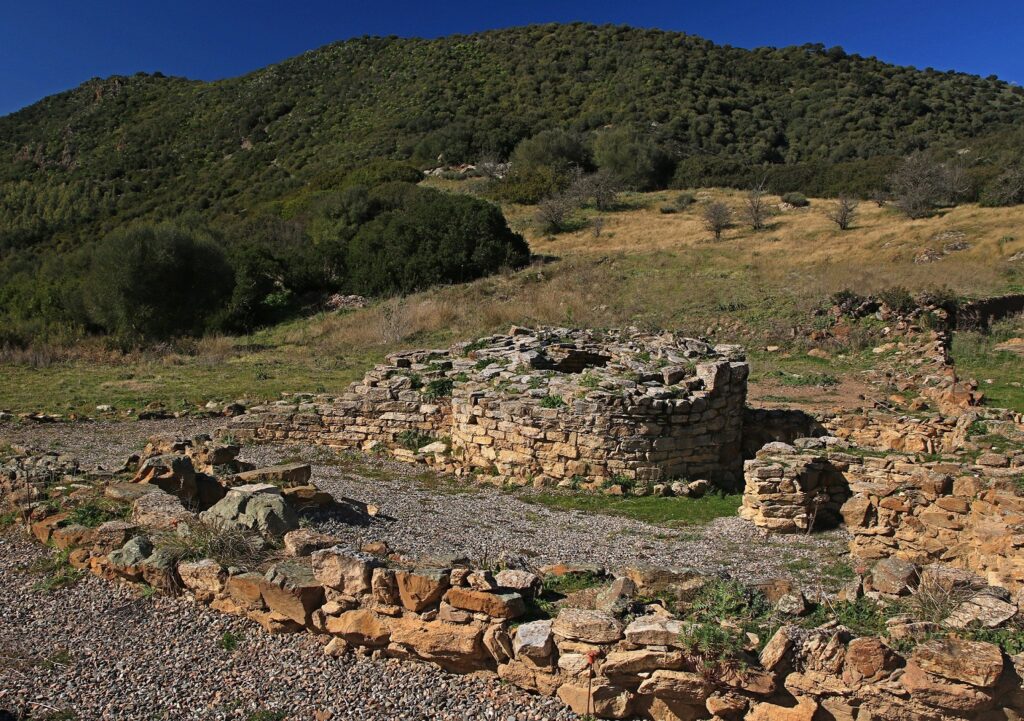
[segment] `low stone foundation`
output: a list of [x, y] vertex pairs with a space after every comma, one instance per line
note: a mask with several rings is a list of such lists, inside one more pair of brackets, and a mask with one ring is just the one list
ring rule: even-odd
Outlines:
[[634, 332], [603, 332], [548, 328], [536, 330], [514, 328], [510, 333], [456, 345], [447, 350], [423, 350], [393, 354], [340, 397], [318, 397], [255, 408], [231, 421], [227, 431], [240, 441], [289, 441], [374, 451], [385, 450], [404, 460], [424, 460], [457, 474], [474, 473], [500, 481], [544, 485], [573, 482], [635, 485], [675, 479], [707, 479], [724, 488], [738, 488], [742, 474], [741, 438], [748, 369], [738, 346], [711, 346], [700, 340]]

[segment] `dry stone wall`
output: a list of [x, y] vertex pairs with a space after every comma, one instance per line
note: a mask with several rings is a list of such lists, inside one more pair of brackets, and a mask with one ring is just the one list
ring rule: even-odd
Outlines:
[[424, 350], [393, 354], [340, 397], [307, 397], [253, 409], [229, 422], [229, 433], [241, 441], [270, 440], [312, 443], [365, 450], [386, 450], [405, 460], [425, 460], [457, 474], [474, 473], [497, 480], [540, 485], [575, 482], [645, 484], [677, 478], [707, 479], [723, 487], [738, 487], [742, 476], [741, 440], [748, 368], [740, 347], [712, 346], [701, 340], [627, 331], [600, 332], [552, 328], [513, 328], [509, 334], [492, 336], [444, 350]]
[[851, 537], [851, 555], [869, 564], [892, 556], [919, 565], [940, 562], [977, 573], [990, 584], [1016, 591], [1024, 588], [1024, 503], [1017, 486], [1024, 472], [1024, 455], [1010, 457], [995, 453], [980, 454], [974, 463], [918, 462], [909, 456], [859, 457], [837, 452], [825, 457], [769, 446], [746, 465], [746, 486], [741, 515], [765, 529], [782, 532], [806, 531], [817, 507], [838, 510]]

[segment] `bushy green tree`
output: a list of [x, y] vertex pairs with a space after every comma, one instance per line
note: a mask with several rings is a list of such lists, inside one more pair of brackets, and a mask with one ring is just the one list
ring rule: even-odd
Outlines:
[[499, 209], [489, 203], [467, 196], [456, 196], [428, 189], [418, 189], [402, 207], [387, 211], [359, 228], [347, 247], [347, 263], [351, 286], [357, 292], [370, 295], [385, 295], [409, 292], [446, 282], [464, 282], [505, 267], [519, 267], [528, 260], [528, 248], [523, 238], [509, 229]]
[[181, 334], [198, 334], [209, 328], [221, 314], [234, 286], [234, 274], [221, 249], [204, 233], [170, 224], [136, 226], [111, 233], [94, 248], [82, 287], [85, 308], [91, 321], [105, 331], [125, 339], [162, 339]]
[[665, 187], [673, 172], [673, 165], [670, 157], [654, 140], [650, 135], [633, 128], [622, 127], [600, 132], [594, 142], [594, 158], [601, 171], [606, 171], [624, 187], [644, 191]]
[[577, 167], [583, 170], [589, 169], [592, 165], [590, 153], [580, 135], [560, 129], [552, 129], [543, 131], [520, 142], [511, 156], [512, 167], [530, 169], [545, 167], [563, 171], [571, 167]]

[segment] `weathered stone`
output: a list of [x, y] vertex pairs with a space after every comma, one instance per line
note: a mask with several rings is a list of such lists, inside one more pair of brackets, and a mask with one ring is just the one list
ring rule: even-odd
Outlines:
[[395, 571], [395, 580], [402, 605], [407, 609], [418, 613], [439, 603], [449, 586], [450, 580], [450, 571], [446, 569], [420, 569], [413, 571]]
[[152, 485], [183, 500], [195, 500], [197, 496], [197, 491], [195, 471], [190, 457], [180, 454], [165, 454], [145, 459], [132, 482]]
[[300, 625], [309, 625], [312, 613], [324, 603], [324, 588], [315, 578], [311, 568], [299, 562], [287, 562], [273, 565], [266, 573], [265, 577], [268, 583], [262, 587], [262, 594], [265, 604], [271, 611], [291, 620]]
[[642, 616], [632, 621], [624, 630], [625, 638], [629, 643], [640, 645], [655, 645], [670, 646], [679, 644], [680, 636], [687, 626], [681, 621], [659, 616]]
[[843, 671], [843, 681], [850, 686], [855, 686], [859, 684], [876, 682], [887, 676], [899, 666], [899, 657], [878, 638], [874, 637], [865, 637], [852, 639], [846, 649]]
[[639, 649], [641, 650], [612, 651], [607, 654], [601, 664], [601, 674], [609, 677], [634, 676], [638, 674], [661, 670], [671, 671], [682, 668], [685, 660], [681, 651], [657, 651], [649, 649]]
[[627, 690], [614, 685], [603, 679], [595, 679], [591, 684], [572, 682], [561, 685], [557, 691], [557, 697], [579, 715], [591, 715], [601, 718], [624, 719], [630, 716], [633, 706], [633, 695]]
[[567, 639], [599, 644], [614, 642], [623, 637], [623, 625], [611, 615], [603, 612], [581, 609], [563, 608], [553, 623], [552, 628], [553, 633]]
[[177, 564], [177, 571], [184, 587], [193, 593], [196, 599], [207, 604], [223, 591], [227, 575], [221, 564], [211, 559], [204, 559], [199, 561], [182, 561]]
[[113, 552], [108, 555], [109, 562], [117, 569], [129, 569], [137, 567], [147, 558], [151, 555], [153, 548], [152, 543], [144, 537], [139, 536], [129, 540], [122, 548]]
[[714, 687], [705, 677], [699, 674], [685, 671], [673, 670], [654, 670], [648, 678], [642, 681], [637, 693], [675, 699], [686, 700], [694, 704], [701, 704], [707, 699]]
[[744, 697], [733, 694], [714, 694], [706, 699], [705, 704], [706, 710], [714, 716], [727, 721], [734, 721], [740, 719], [746, 711], [748, 706], [748, 700]]
[[765, 702], [756, 703], [746, 717], [746, 721], [812, 721], [818, 709], [818, 703], [813, 699], [807, 697], [797, 698], [797, 706], [787, 707]]
[[999, 647], [991, 643], [967, 641], [951, 637], [952, 638], [930, 640], [918, 645], [912, 654], [910, 660], [926, 672], [981, 688], [992, 688], [1003, 672], [1003, 657]]
[[378, 604], [391, 605], [395, 605], [400, 603], [401, 599], [398, 588], [395, 572], [390, 569], [382, 567], [376, 567], [372, 569], [371, 582], [371, 590], [374, 599]]
[[134, 501], [132, 510], [131, 521], [140, 526], [157, 529], [175, 529], [179, 524], [188, 523], [195, 520], [196, 516], [185, 508], [177, 497], [163, 492], [154, 492], [140, 497]]
[[793, 628], [789, 626], [781, 626], [764, 647], [760, 654], [760, 662], [763, 668], [768, 671], [774, 671], [782, 662], [793, 647]]
[[615, 579], [609, 587], [600, 591], [595, 598], [595, 609], [614, 615], [625, 613], [637, 590], [636, 584], [627, 577], [620, 577]]
[[512, 646], [515, 657], [525, 656], [538, 663], [543, 664], [550, 661], [554, 648], [551, 620], [540, 620], [522, 624], [515, 631]]
[[295, 512], [285, 501], [276, 487], [265, 485], [251, 485], [232, 488], [222, 500], [198, 516], [206, 523], [221, 528], [231, 528], [253, 531], [265, 537], [279, 537], [299, 526], [298, 517]]
[[312, 552], [334, 546], [338, 541], [332, 536], [316, 532], [307, 528], [298, 528], [284, 534], [283, 543], [287, 554], [298, 557], [309, 556]]
[[93, 549], [96, 553], [108, 553], [121, 547], [140, 530], [137, 525], [120, 520], [112, 520], [104, 523], [95, 529], [92, 537]]
[[225, 590], [228, 595], [243, 611], [259, 611], [265, 609], [262, 592], [267, 583], [264, 577], [260, 574], [252, 572], [230, 575], [225, 584]]
[[962, 629], [974, 626], [979, 626], [987, 628], [998, 628], [1019, 613], [1016, 605], [1005, 601], [989, 593], [979, 593], [962, 603], [942, 622], [945, 627]]
[[918, 576], [918, 568], [912, 563], [896, 556], [880, 560], [873, 568], [871, 574], [871, 584], [874, 589], [883, 593], [894, 595], [905, 595], [910, 593], [917, 584]]
[[371, 591], [372, 570], [381, 564], [377, 559], [367, 554], [351, 552], [339, 546], [313, 552], [310, 556], [315, 577], [322, 584], [352, 596], [357, 596]]
[[331, 494], [323, 491], [314, 485], [305, 485], [282, 488], [282, 496], [289, 505], [298, 510], [329, 507], [334, 504], [335, 500]]
[[487, 668], [490, 662], [490, 655], [482, 644], [483, 629], [474, 626], [450, 624], [440, 621], [424, 621], [411, 616], [390, 620], [392, 642], [411, 649], [418, 657], [437, 663], [448, 670], [459, 672], [465, 672]]
[[95, 534], [93, 529], [88, 528], [79, 524], [71, 524], [67, 525], [60, 525], [53, 529], [49, 541], [56, 549], [65, 550], [80, 547], [88, 545], [92, 545]]
[[541, 586], [541, 578], [532, 572], [513, 569], [506, 569], [499, 572], [495, 575], [495, 580], [500, 588], [506, 589], [517, 592], [525, 598], [533, 597]]
[[345, 612], [337, 616], [328, 617], [324, 626], [328, 633], [339, 636], [349, 643], [361, 646], [386, 646], [390, 638], [389, 622], [370, 611], [365, 609], [357, 609]]
[[456, 608], [474, 612], [484, 613], [494, 618], [517, 618], [525, 613], [525, 604], [521, 596], [517, 593], [494, 593], [458, 587], [454, 587], [445, 592], [444, 599], [447, 603]]
[[311, 476], [311, 468], [309, 464], [303, 463], [291, 463], [261, 468], [236, 474], [233, 485], [257, 484], [271, 484], [283, 487], [302, 486], [307, 484]]
[[904, 689], [911, 694], [912, 700], [937, 708], [957, 712], [961, 714], [981, 711], [992, 706], [993, 698], [990, 692], [970, 685], [949, 680], [941, 676], [925, 672], [917, 663], [910, 661], [905, 667], [899, 680]]

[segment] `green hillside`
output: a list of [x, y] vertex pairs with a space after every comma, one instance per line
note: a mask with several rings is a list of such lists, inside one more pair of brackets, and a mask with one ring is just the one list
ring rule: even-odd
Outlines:
[[[96, 79], [0, 119], [0, 345], [45, 336], [74, 337], [124, 326], [116, 317], [170, 278], [141, 278], [150, 269], [181, 275], [189, 265], [149, 265], [154, 238], [180, 253], [208, 242], [226, 248], [229, 272], [218, 274], [225, 287], [189, 328], [250, 328], [272, 321], [321, 293], [401, 293], [480, 276], [524, 257], [513, 234], [485, 208], [429, 195], [395, 187], [419, 179], [417, 168], [509, 157], [520, 142], [545, 131], [560, 131], [554, 141], [576, 143], [588, 169], [646, 158], [658, 169], [642, 183], [631, 182], [629, 169], [618, 173], [621, 188], [744, 186], [763, 176], [772, 192], [868, 195], [881, 188], [901, 157], [921, 149], [961, 159], [967, 181], [960, 197], [969, 199], [1012, 164], [1024, 137], [1024, 91], [996, 79], [892, 65], [817, 45], [744, 51], [680, 33], [576, 24], [535, 26], [436, 39], [362, 38], [336, 43], [242, 77], [209, 83], [152, 75]], [[516, 192], [490, 192], [506, 201], [543, 197], [546, 175], [518, 178]], [[109, 242], [103, 256], [97, 242], [135, 223], [174, 222], [178, 230], [147, 230]], [[121, 271], [118, 289], [106, 283], [114, 270]], [[117, 263], [128, 252], [134, 265]], [[106, 256], [110, 272], [96, 262]]]
[[409, 159], [418, 164], [507, 156], [518, 141], [550, 126], [593, 132], [609, 124], [641, 124], [677, 160], [693, 156], [740, 159], [751, 163], [840, 162], [906, 153], [918, 148], [963, 141], [1024, 120], [1024, 94], [993, 78], [900, 67], [818, 46], [747, 50], [722, 46], [682, 33], [575, 24], [538, 26], [437, 39], [362, 38], [334, 44], [240, 78], [210, 83], [147, 75], [93, 80], [0, 120], [0, 248], [20, 247], [54, 237], [71, 237], [138, 217], [176, 217], [188, 210], [211, 215], [242, 212], [258, 201], [283, 196], [319, 175], [377, 156]]

